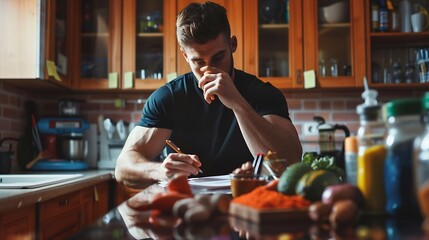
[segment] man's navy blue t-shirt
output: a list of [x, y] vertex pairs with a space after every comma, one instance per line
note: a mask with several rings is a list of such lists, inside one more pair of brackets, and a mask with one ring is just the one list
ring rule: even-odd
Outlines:
[[[202, 90], [198, 86], [197, 80], [192, 72], [179, 76], [179, 77], [156, 90], [147, 100], [143, 109], [140, 126], [149, 127], [163, 128], [172, 130], [171, 140], [179, 146], [183, 152], [198, 155], [202, 164], [201, 168], [205, 176], [229, 174], [244, 163], [253, 159], [252, 155], [245, 142], [233, 111], [225, 106], [217, 99], [210, 104], [205, 101]], [[234, 84], [240, 93], [259, 115], [275, 114], [289, 119], [288, 107], [284, 95], [269, 83], [265, 83], [256, 77], [239, 70], [235, 70]]]

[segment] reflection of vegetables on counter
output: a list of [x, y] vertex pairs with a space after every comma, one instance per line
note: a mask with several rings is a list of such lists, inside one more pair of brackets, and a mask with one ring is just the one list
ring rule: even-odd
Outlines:
[[[191, 222], [206, 221], [214, 214], [226, 214], [228, 211], [231, 198], [228, 194], [203, 195], [194, 195], [190, 186], [186, 175], [176, 175], [168, 181], [167, 187], [167, 191], [155, 195], [151, 201], [144, 204], [141, 203], [137, 206], [131, 206], [134, 210], [143, 211], [153, 211], [152, 218], [157, 218], [156, 217], [160, 214], [170, 215], [172, 214], [176, 217], [182, 219], [186, 222]], [[133, 203], [130, 201], [129, 205]], [[151, 221], [157, 221], [155, 219]]]

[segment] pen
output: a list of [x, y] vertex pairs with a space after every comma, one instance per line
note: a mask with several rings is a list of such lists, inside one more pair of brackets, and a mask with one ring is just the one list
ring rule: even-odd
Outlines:
[[[169, 145], [175, 152], [179, 153], [183, 153], [180, 149], [180, 148], [175, 145], [172, 141], [167, 139], [166, 141], [167, 145]], [[199, 173], [203, 173], [201, 169], [199, 167], [198, 169]]]

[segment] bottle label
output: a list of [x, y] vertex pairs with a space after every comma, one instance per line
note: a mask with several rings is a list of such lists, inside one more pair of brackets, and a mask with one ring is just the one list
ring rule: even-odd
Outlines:
[[380, 20], [379, 18], [380, 25], [379, 27], [380, 31], [387, 31], [388, 29], [388, 11], [386, 10], [380, 10], [379, 15], [380, 13]]

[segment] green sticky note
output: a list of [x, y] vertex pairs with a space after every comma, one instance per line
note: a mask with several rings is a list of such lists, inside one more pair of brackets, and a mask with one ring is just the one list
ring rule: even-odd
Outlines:
[[108, 78], [108, 88], [118, 88], [118, 73], [116, 72], [112, 72], [114, 73], [109, 73]]
[[167, 74], [167, 82], [169, 82], [177, 77], [177, 73], [176, 72], [172, 72], [172, 73]]
[[314, 70], [307, 70], [309, 71], [304, 71], [304, 89], [315, 88], [316, 86], [316, 75]]
[[123, 87], [124, 89], [133, 88], [134, 86], [134, 73], [132, 72], [127, 72], [125, 73], [124, 74], [124, 78]]
[[121, 99], [116, 99], [115, 98], [114, 103], [115, 108], [119, 108], [123, 107], [123, 100]]

